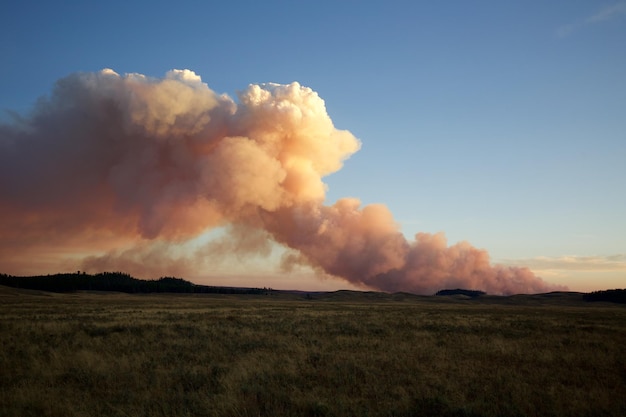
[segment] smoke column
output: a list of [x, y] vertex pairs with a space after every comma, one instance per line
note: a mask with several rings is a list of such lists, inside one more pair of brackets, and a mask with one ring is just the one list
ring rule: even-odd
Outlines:
[[[207, 261], [211, 250], [232, 250], [244, 253], [267, 253], [271, 239], [293, 250], [283, 264], [304, 264], [355, 284], [386, 291], [404, 291], [429, 294], [443, 288], [472, 288], [497, 294], [534, 293], [555, 289], [526, 269], [491, 265], [487, 253], [463, 242], [449, 247], [443, 234], [418, 233], [413, 241], [406, 241], [385, 205], [362, 206], [357, 199], [341, 199], [331, 206], [324, 205], [326, 187], [322, 178], [340, 169], [346, 159], [360, 148], [360, 142], [348, 131], [335, 129], [322, 100], [315, 92], [296, 83], [250, 85], [236, 100], [214, 92], [191, 70], [172, 70], [161, 80], [137, 74], [119, 75], [108, 68], [97, 73], [78, 73], [59, 80], [50, 96], [39, 99], [30, 115], [16, 117], [11, 123], [0, 125], [0, 267], [13, 274], [28, 270], [29, 258], [45, 266], [64, 256], [85, 270], [110, 269], [185, 274]], [[233, 244], [206, 245], [190, 254], [175, 253], [177, 248], [208, 230], [228, 225]]]

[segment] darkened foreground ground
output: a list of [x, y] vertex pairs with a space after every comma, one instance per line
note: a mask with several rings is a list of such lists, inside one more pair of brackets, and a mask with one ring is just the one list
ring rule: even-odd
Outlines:
[[0, 287], [0, 416], [482, 416], [626, 416], [626, 306], [579, 302], [560, 294], [536, 298], [510, 298], [507, 302], [477, 303], [444, 297], [379, 297], [375, 294], [335, 293], [334, 297], [318, 298], [299, 295], [189, 295], [54, 294]]

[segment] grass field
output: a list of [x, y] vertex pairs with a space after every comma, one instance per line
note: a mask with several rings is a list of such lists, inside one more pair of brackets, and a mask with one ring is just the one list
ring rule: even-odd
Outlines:
[[97, 294], [50, 294], [4, 288], [0, 290], [0, 416], [430, 416], [626, 416], [626, 306], [553, 300], [537, 302], [534, 298], [483, 303], [434, 297], [384, 297], [336, 293], [328, 298], [307, 300], [304, 296], [200, 296]]

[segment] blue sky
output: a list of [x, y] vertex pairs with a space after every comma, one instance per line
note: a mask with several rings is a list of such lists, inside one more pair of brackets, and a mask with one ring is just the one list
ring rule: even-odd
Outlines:
[[319, 92], [336, 127], [349, 130], [362, 141], [362, 149], [347, 161], [343, 169], [327, 178], [329, 204], [344, 196], [358, 197], [365, 203], [386, 203], [408, 237], [419, 231], [446, 233], [450, 243], [465, 240], [490, 252], [494, 261], [528, 266], [548, 280], [580, 290], [626, 287], [626, 1], [425, 2], [413, 1], [237, 1], [225, 2], [71, 1], [25, 1], [3, 3], [0, 8], [0, 109], [24, 112], [60, 78], [74, 72], [111, 68], [119, 73], [136, 72], [156, 77], [175, 67], [194, 70], [213, 90], [233, 96], [251, 83], [297, 81]]

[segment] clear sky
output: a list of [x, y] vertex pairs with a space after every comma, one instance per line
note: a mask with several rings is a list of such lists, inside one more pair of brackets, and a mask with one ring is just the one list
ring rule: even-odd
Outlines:
[[[339, 171], [326, 177], [328, 205], [343, 197], [358, 197], [364, 204], [382, 203], [388, 206], [407, 238], [418, 232], [445, 232], [449, 243], [465, 241], [490, 252], [492, 262], [526, 266], [548, 281], [582, 291], [626, 286], [626, 1], [461, 1], [439, 2], [403, 1], [154, 1], [21, 1], [0, 4], [0, 109], [27, 113], [39, 96], [49, 94], [56, 80], [75, 72], [94, 72], [108, 67], [120, 74], [139, 73], [161, 78], [170, 69], [191, 69], [214, 91], [234, 96], [252, 83], [299, 83], [318, 92], [336, 128], [350, 130], [361, 142], [361, 148]], [[212, 271], [238, 285], [265, 285], [265, 281], [248, 275], [272, 276], [276, 287], [309, 289], [349, 287], [343, 280], [296, 279], [274, 270], [265, 259], [239, 260], [237, 267], [225, 265]], [[202, 274], [195, 280], [215, 283]]]

